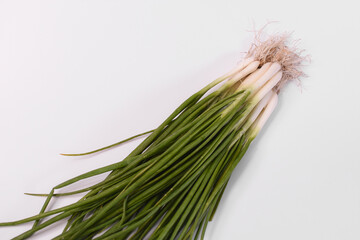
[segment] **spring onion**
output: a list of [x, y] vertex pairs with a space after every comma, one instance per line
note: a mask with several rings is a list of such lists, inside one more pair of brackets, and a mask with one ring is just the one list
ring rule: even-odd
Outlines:
[[[303, 58], [298, 51], [287, 46], [287, 35], [271, 36], [266, 42], [257, 39], [242, 62], [231, 71], [212, 82], [194, 94], [185, 101], [157, 128], [103, 148], [82, 154], [63, 154], [71, 156], [87, 155], [119, 145], [133, 138], [148, 135], [126, 158], [121, 161], [83, 174], [68, 180], [52, 188], [49, 194], [28, 194], [36, 196], [45, 196], [46, 200], [39, 214], [17, 221], [0, 223], [0, 226], [16, 225], [28, 222], [34, 222], [33, 227], [27, 231], [14, 238], [18, 240], [27, 238], [39, 231], [63, 219], [68, 219], [63, 232], [54, 238], [55, 240], [68, 239], [96, 239], [100, 240], [121, 239], [196, 239], [200, 237], [203, 239], [208, 222], [212, 219], [233, 171], [276, 107], [280, 91], [288, 80], [297, 79], [303, 75], [300, 69]], [[55, 193], [60, 189], [79, 181], [103, 173], [109, 173], [104, 180], [88, 187], [65, 193]], [[80, 200], [66, 206], [54, 209], [47, 209], [52, 197], [60, 197], [78, 193], [86, 193]]]

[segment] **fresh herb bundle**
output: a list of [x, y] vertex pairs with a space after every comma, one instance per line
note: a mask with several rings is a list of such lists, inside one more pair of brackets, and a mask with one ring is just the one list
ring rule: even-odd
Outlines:
[[[299, 68], [303, 59], [297, 49], [290, 49], [286, 44], [287, 36], [272, 36], [263, 43], [257, 39], [245, 58], [235, 69], [212, 82], [186, 100], [156, 129], [133, 137], [107, 147], [83, 154], [63, 154], [72, 156], [89, 154], [116, 146], [133, 138], [148, 134], [147, 138], [128, 155], [123, 161], [91, 171], [66, 181], [54, 187], [49, 194], [29, 194], [37, 196], [46, 196], [46, 200], [39, 214], [17, 221], [0, 223], [0, 226], [9, 226], [34, 221], [34, 227], [13, 239], [26, 239], [38, 231], [63, 219], [68, 219], [62, 233], [54, 238], [56, 240], [67, 239], [107, 239], [192, 239], [203, 238], [208, 222], [212, 220], [227, 184], [234, 169], [246, 152], [249, 146], [262, 128], [276, 106], [279, 92], [287, 81], [298, 78], [303, 75]], [[55, 193], [55, 191], [79, 181], [103, 173], [110, 173], [104, 180], [90, 187], [66, 193]], [[87, 192], [80, 200], [72, 204], [52, 210], [47, 209], [50, 200], [55, 196], [59, 197]]]

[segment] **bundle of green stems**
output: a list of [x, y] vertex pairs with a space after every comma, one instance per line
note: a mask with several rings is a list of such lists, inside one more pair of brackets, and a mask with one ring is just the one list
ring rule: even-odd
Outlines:
[[[119, 145], [135, 137], [148, 135], [126, 158], [119, 162], [86, 173], [66, 181], [54, 187], [49, 194], [29, 194], [37, 196], [46, 196], [46, 200], [39, 214], [17, 221], [0, 223], [0, 226], [15, 225], [34, 221], [34, 227], [13, 239], [25, 239], [37, 232], [63, 219], [68, 219], [64, 231], [53, 239], [58, 240], [99, 239], [97, 240], [124, 239], [138, 240], [147, 239], [203, 239], [208, 222], [212, 220], [233, 171], [277, 105], [279, 91], [288, 80], [296, 78], [302, 74], [298, 69], [302, 59], [297, 53], [286, 46], [284, 38], [275, 36], [252, 47], [248, 54], [236, 68], [212, 82], [183, 102], [160, 126], [155, 129], [101, 149], [81, 154], [63, 154], [67, 155], [86, 155]], [[109, 173], [105, 179], [89, 187], [70, 192], [56, 193], [58, 190], [77, 182], [103, 173]], [[85, 193], [79, 201], [56, 209], [47, 209], [52, 198], [76, 194]]]

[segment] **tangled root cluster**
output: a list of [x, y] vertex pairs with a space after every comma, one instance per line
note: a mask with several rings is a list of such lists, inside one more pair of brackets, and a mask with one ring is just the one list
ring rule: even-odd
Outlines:
[[275, 89], [278, 93], [282, 87], [290, 80], [295, 80], [299, 86], [300, 82], [299, 78], [305, 76], [305, 75], [301, 69], [304, 61], [308, 61], [310, 57], [306, 56], [302, 56], [303, 50], [299, 50], [296, 46], [296, 42], [289, 42], [290, 34], [283, 34], [270, 36], [267, 40], [263, 41], [260, 39], [261, 35], [261, 31], [256, 34], [254, 43], [251, 45], [250, 49], [247, 54], [247, 57], [254, 57], [254, 59], [260, 61], [260, 66], [268, 62], [277, 62], [281, 64], [283, 73], [282, 78], [279, 83], [275, 87]]

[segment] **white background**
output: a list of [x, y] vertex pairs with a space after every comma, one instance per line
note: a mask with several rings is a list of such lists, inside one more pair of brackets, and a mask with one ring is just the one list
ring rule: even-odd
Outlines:
[[[360, 153], [359, 136], [360, 132], [359, 73], [360, 36], [359, 31], [360, 15], [354, 1], [208, 1], [13, 1], [4, 1], [0, 2], [0, 144], [1, 148], [0, 199], [0, 221], [16, 220], [37, 213], [44, 199], [22, 195], [26, 192], [48, 192], [52, 186], [83, 172], [121, 160], [139, 141], [91, 157], [71, 158], [59, 156], [61, 152], [79, 152], [95, 149], [157, 126], [185, 99], [200, 88], [236, 65], [251, 43], [254, 26], [258, 29], [269, 21], [278, 21], [267, 28], [266, 32], [293, 31], [293, 37], [302, 39], [300, 45], [312, 58], [312, 62], [305, 68], [308, 78], [304, 79], [302, 90], [291, 83], [280, 95], [280, 102], [271, 119], [253, 144], [235, 171], [213, 222], [209, 224], [206, 240], [253, 240], [272, 239], [276, 240], [301, 239], [351, 240], [360, 239]], [[30, 228], [31, 223], [15, 227], [0, 227], [0, 239], [8, 239]], [[62, 229], [58, 226], [32, 239], [48, 239]], [[70, 197], [61, 204], [76, 200]]]

